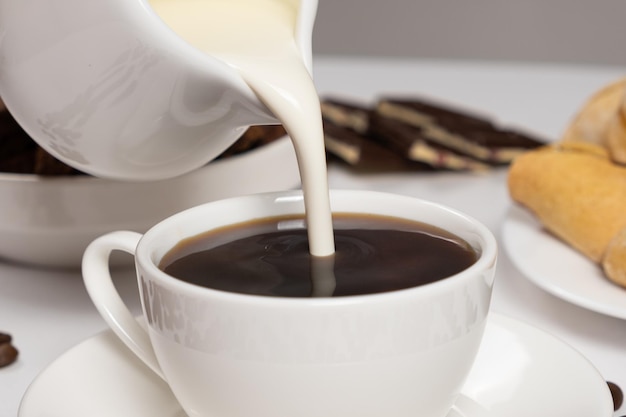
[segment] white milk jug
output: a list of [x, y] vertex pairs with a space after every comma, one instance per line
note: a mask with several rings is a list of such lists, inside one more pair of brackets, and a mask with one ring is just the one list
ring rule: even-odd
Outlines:
[[[225, 59], [203, 52], [185, 40], [167, 25], [147, 0], [0, 0], [0, 95], [15, 118], [44, 149], [69, 165], [96, 176], [121, 179], [148, 180], [173, 177], [193, 170], [212, 160], [236, 140], [249, 125], [279, 123], [272, 112], [261, 102], [237, 69]], [[307, 71], [311, 74], [311, 37], [317, 6], [317, 0], [275, 0], [293, 9], [292, 40]], [[259, 18], [257, 29], [240, 25], [238, 12], [223, 24], [255, 37], [264, 22]]]

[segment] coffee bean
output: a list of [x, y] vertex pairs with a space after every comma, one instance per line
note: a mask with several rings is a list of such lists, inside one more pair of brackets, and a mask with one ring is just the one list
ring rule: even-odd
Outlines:
[[607, 381], [608, 386], [610, 390], [613, 400], [614, 406], [614, 410], [617, 410], [622, 406], [624, 398], [624, 395], [620, 387], [616, 384], [612, 382]]
[[14, 346], [7, 342], [0, 344], [0, 368], [7, 366], [14, 362], [17, 358], [18, 354], [18, 350]]
[[11, 343], [12, 339], [11, 335], [4, 333], [0, 332], [0, 344], [7, 343]]

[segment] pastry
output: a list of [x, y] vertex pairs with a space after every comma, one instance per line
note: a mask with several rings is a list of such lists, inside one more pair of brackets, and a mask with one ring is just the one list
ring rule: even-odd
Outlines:
[[602, 267], [606, 276], [620, 286], [626, 287], [626, 227], [617, 233], [611, 240], [608, 245], [602, 261]]
[[626, 87], [624, 89], [621, 102], [619, 108], [614, 113], [610, 120], [609, 119], [606, 135], [606, 142], [612, 158], [615, 162], [626, 165]]
[[[617, 249], [609, 257], [607, 249], [614, 238], [626, 228], [626, 217], [624, 210], [626, 206], [626, 167], [613, 163], [606, 148], [596, 144], [585, 142], [574, 143], [563, 142], [526, 153], [516, 159], [509, 170], [508, 187], [512, 199], [530, 210], [538, 218], [545, 228], [596, 263], [601, 264], [607, 255], [608, 269], [616, 269], [618, 264], [614, 257], [618, 253]], [[618, 273], [611, 272], [608, 276], [612, 279]]]
[[572, 120], [562, 137], [562, 142], [588, 142], [597, 144], [605, 147], [609, 150], [611, 158], [618, 163], [626, 165], [626, 77], [610, 84], [601, 89], [591, 96]]

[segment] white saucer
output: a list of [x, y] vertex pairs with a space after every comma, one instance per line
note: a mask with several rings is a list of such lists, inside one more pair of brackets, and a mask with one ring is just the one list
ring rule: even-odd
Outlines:
[[514, 204], [510, 209], [504, 222], [502, 230], [503, 245], [514, 265], [531, 281], [544, 290], [575, 305], [610, 316], [626, 319], [626, 290], [610, 282], [604, 275], [600, 267], [546, 231], [537, 219], [529, 212]]
[[[487, 325], [485, 337], [475, 364], [460, 398], [448, 417], [526, 417], [530, 416], [571, 417], [610, 417], [613, 413], [613, 402], [606, 382], [593, 366], [575, 350], [552, 336], [526, 324], [497, 314], [492, 314]], [[55, 361], [36, 378], [27, 391], [20, 406], [19, 417], [185, 417], [184, 413], [173, 397], [167, 385], [146, 368], [109, 330], [78, 344]]]

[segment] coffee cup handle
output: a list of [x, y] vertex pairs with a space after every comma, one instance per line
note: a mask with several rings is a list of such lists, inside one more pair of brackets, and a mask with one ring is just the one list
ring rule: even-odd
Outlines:
[[82, 260], [82, 273], [85, 286], [89, 296], [100, 314], [120, 340], [155, 373], [164, 379], [163, 374], [157, 360], [147, 332], [139, 323], [122, 300], [113, 283], [109, 267], [109, 258], [112, 250], [121, 250], [134, 256], [137, 245], [142, 235], [136, 232], [124, 231], [118, 231], [109, 233], [97, 238], [86, 248]]

